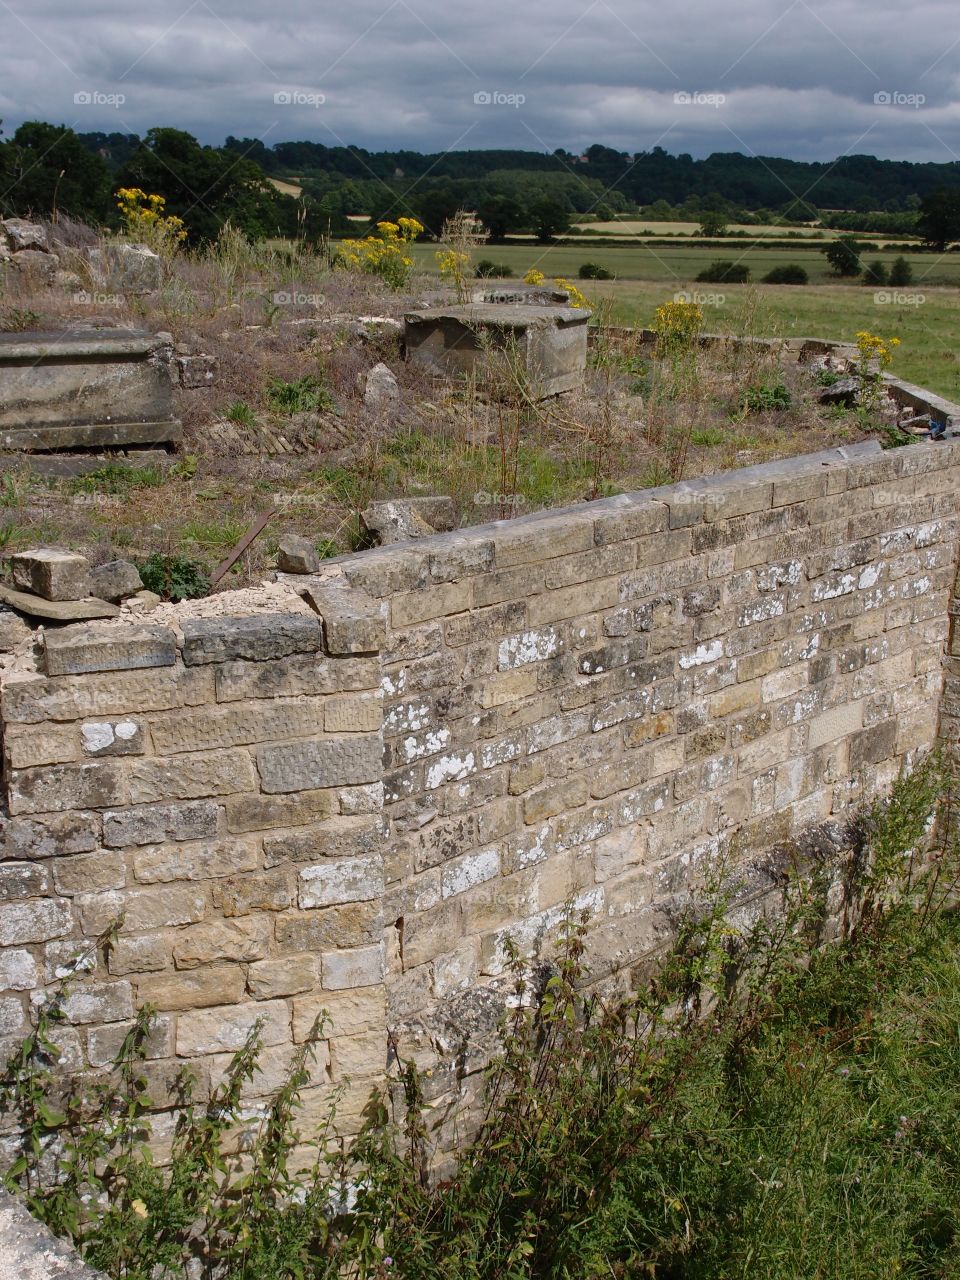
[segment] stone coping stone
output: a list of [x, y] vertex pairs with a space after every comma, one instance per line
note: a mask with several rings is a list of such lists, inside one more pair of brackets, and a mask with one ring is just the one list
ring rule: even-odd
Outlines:
[[185, 665], [199, 665], [241, 659], [258, 661], [278, 659], [295, 654], [316, 652], [321, 648], [322, 632], [319, 618], [305, 613], [272, 613], [246, 616], [222, 616], [206, 618], [185, 619], [182, 624], [183, 639], [182, 654]]
[[411, 325], [430, 324], [444, 320], [455, 321], [467, 327], [474, 325], [482, 327], [522, 330], [533, 327], [559, 326], [587, 322], [592, 314], [589, 310], [567, 306], [548, 306], [525, 304], [476, 303], [444, 307], [434, 307], [405, 313], [405, 321]]
[[33, 1217], [19, 1200], [5, 1191], [0, 1190], [0, 1280], [107, 1280], [103, 1273], [89, 1268], [69, 1243], [58, 1238], [43, 1224]]
[[922, 411], [928, 411], [951, 435], [960, 433], [960, 405], [917, 385], [906, 381], [888, 373], [884, 373], [881, 378], [899, 404], [909, 406]]
[[[731, 488], [815, 474], [824, 469], [838, 468], [855, 461], [863, 461], [880, 456], [884, 451], [878, 440], [869, 440], [852, 444], [695, 478], [691, 480], [617, 495], [575, 505], [532, 512], [509, 519], [468, 526], [455, 531], [326, 558], [321, 572], [348, 570], [373, 558], [400, 555], [426, 557], [444, 548], [470, 541], [482, 541], [501, 531], [567, 519], [591, 519], [631, 507], [663, 504], [694, 491], [705, 494]], [[894, 455], [917, 449], [929, 453], [933, 447], [924, 443], [895, 450]]]
[[0, 584], [0, 601], [29, 616], [58, 621], [68, 622], [118, 617], [121, 611], [118, 606], [92, 597], [74, 601], [50, 601], [38, 596]]
[[176, 636], [171, 629], [161, 626], [110, 627], [80, 624], [44, 632], [44, 648], [47, 674], [53, 676], [168, 666], [175, 665], [177, 653]]
[[171, 345], [169, 337], [134, 328], [54, 330], [26, 330], [13, 333], [0, 334], [0, 362], [31, 361], [55, 357], [64, 357], [139, 356], [147, 355], [159, 346]]

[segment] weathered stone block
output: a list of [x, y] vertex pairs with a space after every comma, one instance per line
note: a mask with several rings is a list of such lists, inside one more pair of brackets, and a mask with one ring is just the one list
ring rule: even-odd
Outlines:
[[307, 656], [296, 656], [280, 661], [263, 663], [239, 661], [220, 664], [215, 669], [216, 701], [229, 702], [247, 699], [269, 699], [283, 697], [308, 697], [352, 690], [372, 690], [379, 686], [380, 674], [377, 662], [370, 658], [332, 659], [315, 654]]
[[106, 846], [120, 848], [130, 845], [141, 845], [173, 840], [195, 840], [215, 835], [217, 828], [217, 807], [211, 803], [191, 803], [176, 805], [157, 804], [106, 812], [103, 816], [103, 838]]
[[333, 790], [315, 790], [299, 794], [260, 796], [238, 796], [228, 798], [225, 803], [226, 824], [228, 831], [236, 833], [304, 825], [333, 814], [337, 808], [337, 792]]
[[250, 965], [247, 974], [247, 986], [251, 996], [256, 1000], [272, 999], [312, 991], [319, 983], [319, 958], [302, 955], [297, 955], [278, 959], [264, 960]]
[[66, 721], [95, 717], [134, 714], [205, 704], [213, 701], [213, 673], [209, 670], [165, 670], [127, 674], [119, 673], [49, 680], [35, 675], [12, 676], [4, 682], [2, 697], [3, 718], [16, 723], [36, 724], [45, 720]]
[[11, 609], [0, 606], [0, 653], [7, 653], [12, 651], [32, 634], [32, 630], [20, 616]]
[[80, 726], [80, 740], [84, 754], [93, 757], [135, 755], [142, 755], [145, 751], [143, 728], [142, 724], [129, 718], [119, 720], [101, 721], [90, 721]]
[[151, 723], [151, 736], [155, 748], [159, 754], [210, 751], [252, 743], [317, 735], [324, 730], [326, 706], [321, 700], [278, 700], [239, 707], [212, 707], [200, 711], [166, 716]]
[[69, 763], [78, 756], [76, 734], [73, 728], [47, 727], [35, 730], [18, 730], [18, 726], [10, 726], [3, 737], [5, 758], [8, 768], [16, 770], [50, 764]]
[[345, 656], [377, 653], [384, 647], [386, 636], [386, 623], [382, 607], [360, 590], [331, 587], [310, 587], [304, 593], [319, 615], [323, 623], [324, 648], [330, 655]]
[[252, 791], [256, 789], [252, 760], [247, 752], [238, 749], [207, 754], [195, 754], [133, 761], [129, 766], [128, 778], [129, 800], [135, 804], [155, 802], [171, 798], [190, 799]]
[[173, 882], [180, 880], [195, 880], [257, 871], [261, 864], [261, 857], [254, 843], [234, 839], [210, 843], [160, 845], [142, 848], [132, 855], [134, 877], [142, 883]]
[[0, 990], [29, 990], [36, 986], [39, 980], [36, 962], [29, 951], [21, 949], [6, 949], [0, 953]]
[[106, 244], [86, 251], [93, 280], [100, 288], [122, 294], [140, 294], [152, 292], [160, 288], [163, 280], [163, 259], [145, 244], [119, 242]]
[[217, 379], [219, 364], [217, 357], [203, 353], [177, 356], [176, 361], [180, 384], [183, 388], [191, 390], [200, 389], [214, 385]]
[[383, 981], [384, 971], [384, 958], [382, 946], [371, 946], [323, 953], [321, 958], [324, 989], [337, 990], [377, 985]]
[[[143, 589], [143, 583], [135, 564], [125, 560], [114, 560], [93, 568], [90, 573], [91, 594], [101, 599], [117, 602], [134, 595]], [[145, 663], [137, 665], [162, 665]]]
[[331, 948], [353, 947], [380, 941], [383, 931], [383, 914], [381, 901], [350, 903], [307, 911], [286, 912], [276, 917], [276, 942], [283, 952], [316, 952]]
[[83, 555], [53, 548], [40, 548], [34, 550], [16, 553], [11, 558], [11, 571], [14, 585], [52, 601], [66, 601], [81, 600], [90, 595], [89, 562]]
[[135, 891], [93, 893], [78, 895], [74, 900], [80, 912], [81, 923], [85, 932], [98, 934], [115, 922], [121, 915], [124, 919], [124, 928], [132, 933], [196, 923], [205, 917], [209, 905], [207, 895], [203, 888], [167, 887], [156, 889], [138, 887]]
[[50, 892], [50, 877], [46, 869], [34, 862], [0, 862], [0, 902], [40, 896]]
[[268, 868], [287, 861], [296, 862], [315, 861], [319, 858], [332, 858], [371, 854], [379, 849], [382, 841], [381, 822], [378, 817], [357, 816], [334, 818], [306, 829], [263, 838], [263, 848], [265, 863]]
[[277, 568], [282, 572], [296, 574], [316, 574], [320, 568], [320, 558], [315, 545], [308, 539], [293, 533], [286, 533], [280, 538], [278, 545]]
[[382, 545], [389, 545], [452, 530], [455, 522], [453, 500], [446, 496], [391, 499], [373, 503], [360, 514], [365, 529]]
[[144, 934], [136, 936], [125, 936], [121, 933], [110, 948], [108, 967], [112, 974], [125, 975], [160, 971], [168, 967], [171, 961], [171, 939], [163, 933]]
[[310, 615], [297, 613], [276, 613], [241, 617], [224, 617], [185, 619], [183, 625], [183, 661], [188, 666], [222, 662], [234, 659], [261, 661], [283, 658], [293, 654], [314, 652], [320, 648], [321, 636], [319, 621]]
[[262, 959], [267, 953], [272, 936], [272, 922], [268, 917], [259, 916], [225, 920], [214, 920], [182, 929], [177, 933], [173, 948], [173, 958], [177, 969], [193, 969], [223, 961], [238, 963]]
[[298, 900], [301, 910], [343, 904], [356, 901], [372, 901], [383, 893], [383, 868], [381, 859], [373, 857], [329, 859], [318, 865], [302, 868], [299, 874]]
[[93, 854], [85, 854], [58, 858], [52, 865], [53, 877], [58, 893], [68, 896], [76, 894], [123, 888], [126, 882], [126, 868], [121, 854], [99, 850]]
[[88, 763], [21, 770], [11, 774], [8, 783], [8, 801], [11, 814], [47, 813], [80, 808], [102, 808], [124, 803], [129, 795], [126, 780], [114, 764]]
[[269, 794], [287, 793], [304, 790], [374, 782], [380, 779], [382, 768], [382, 743], [379, 736], [371, 735], [344, 740], [310, 741], [261, 746], [257, 751], [257, 761], [263, 791]]
[[64, 1013], [70, 1023], [107, 1023], [129, 1018], [133, 1016], [132, 990], [129, 981], [82, 983], [68, 993], [63, 1005]]
[[293, 1030], [295, 1042], [300, 1043], [307, 1038], [318, 1019], [323, 1018], [323, 1033], [334, 1035], [349, 1035], [373, 1028], [386, 1028], [386, 1007], [385, 994], [382, 987], [366, 987], [351, 991], [330, 992], [297, 998], [293, 1002]]
[[225, 1004], [237, 1004], [242, 1000], [245, 988], [244, 974], [237, 964], [222, 964], [170, 973], [153, 975], [136, 979], [137, 997], [139, 1005], [148, 1003], [163, 1011], [192, 1009]]
[[221, 882], [216, 889], [224, 917], [242, 916], [253, 911], [280, 911], [292, 905], [296, 899], [296, 888], [293, 872], [283, 866], [252, 876], [237, 876]]
[[173, 666], [176, 661], [176, 645], [174, 633], [168, 628], [157, 626], [129, 627], [107, 627], [81, 623], [43, 632], [46, 672], [52, 676], [152, 667]]
[[509, 349], [521, 363], [532, 394], [541, 399], [581, 386], [586, 362], [588, 310], [562, 306], [548, 307], [480, 303], [410, 312], [405, 318], [405, 343], [408, 360], [438, 374], [450, 377], [479, 375], [486, 379], [508, 378], [503, 355]]
[[286, 1043], [291, 1037], [290, 1012], [284, 1000], [257, 1002], [241, 1006], [226, 1006], [181, 1014], [177, 1021], [176, 1050], [178, 1056], [187, 1057], [224, 1052], [235, 1052], [243, 1047], [255, 1024], [261, 1021], [260, 1036], [264, 1045], [269, 1046]]

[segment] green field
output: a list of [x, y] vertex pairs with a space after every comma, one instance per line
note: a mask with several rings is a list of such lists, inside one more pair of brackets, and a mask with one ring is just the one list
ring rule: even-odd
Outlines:
[[[809, 336], [852, 341], [861, 328], [887, 337], [898, 336], [902, 344], [896, 351], [891, 372], [960, 402], [960, 358], [957, 337], [960, 332], [960, 293], [955, 289], [910, 287], [925, 299], [916, 307], [874, 303], [874, 291], [858, 285], [797, 286], [698, 286], [704, 292], [711, 291], [724, 298], [722, 305], [704, 305], [705, 327], [712, 332], [743, 332], [767, 336]], [[656, 306], [673, 295], [669, 288], [651, 282], [592, 283], [587, 291], [591, 299], [610, 298], [613, 321], [625, 324], [650, 325]]]
[[[576, 223], [586, 235], [595, 234], [623, 237], [651, 233], [658, 237], [677, 235], [689, 237], [699, 235], [699, 222], [659, 221], [652, 219], [624, 219], [611, 221], [585, 221]], [[828, 228], [817, 226], [754, 225], [742, 223], [729, 223], [728, 232], [746, 232], [749, 236], [783, 238], [787, 236], [825, 241], [833, 238], [839, 233]], [[849, 233], [869, 242], [910, 240], [908, 236], [890, 236], [858, 231]]]
[[[960, 255], [905, 254], [913, 269], [914, 284], [894, 292], [923, 300], [913, 304], [878, 302], [874, 297], [893, 292], [854, 283], [837, 283], [820, 251], [753, 248], [733, 241], [724, 251], [681, 244], [667, 248], [512, 245], [482, 246], [474, 251], [474, 262], [483, 257], [510, 265], [517, 280], [532, 266], [548, 275], [576, 279], [580, 264], [590, 261], [604, 266], [618, 277], [612, 282], [580, 282], [589, 299], [609, 298], [615, 323], [650, 325], [655, 308], [679, 291], [696, 291], [723, 301], [704, 304], [707, 329], [771, 336], [811, 336], [851, 341], [859, 329], [901, 338], [892, 371], [960, 402], [960, 290]], [[794, 261], [804, 266], [812, 282], [808, 286], [732, 285], [695, 284], [697, 274], [717, 258], [746, 261], [756, 282], [772, 267]], [[429, 271], [435, 270], [435, 246], [420, 243], [412, 248], [420, 266]], [[867, 263], [878, 259], [890, 266], [896, 252], [865, 254]]]
[[[689, 245], [687, 237], [677, 237], [677, 246], [653, 247], [639, 243], [635, 246], [600, 246], [563, 243], [547, 246], [534, 243], [524, 244], [483, 245], [474, 250], [474, 260], [487, 259], [509, 266], [518, 278], [533, 265], [548, 275], [575, 278], [581, 264], [591, 262], [602, 265], [620, 280], [673, 281], [678, 289], [688, 286], [707, 265], [719, 259], [745, 263], [750, 267], [752, 280], [758, 281], [773, 267], [795, 262], [804, 267], [812, 283], [826, 283], [833, 280], [826, 257], [818, 250], [800, 243], [794, 248], [755, 247], [747, 242], [734, 240], [720, 249]], [[960, 254], [908, 253], [903, 254], [912, 265], [916, 288], [934, 285], [960, 285]], [[428, 242], [412, 246], [417, 263], [426, 269], [434, 269], [436, 246]], [[898, 255], [896, 249], [865, 253], [865, 262], [880, 260], [888, 266]]]

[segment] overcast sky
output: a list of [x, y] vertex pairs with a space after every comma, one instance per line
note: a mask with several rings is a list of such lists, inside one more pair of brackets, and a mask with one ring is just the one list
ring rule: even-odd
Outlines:
[[229, 133], [273, 142], [290, 139], [429, 151], [499, 147], [579, 150], [596, 141], [633, 153], [659, 144], [673, 153], [727, 151], [828, 160], [847, 153], [942, 161], [960, 159], [960, 12], [954, 0], [807, 3], [803, 0], [691, 0], [678, 6], [622, 0], [555, 0], [534, 4], [503, 0], [466, 4], [445, 0], [339, 0], [307, 6], [297, 0], [180, 0], [159, 4], [152, 0], [0, 0], [0, 114], [7, 134], [25, 118], [67, 123], [75, 129], [140, 132], [155, 124], [178, 126], [218, 144]]

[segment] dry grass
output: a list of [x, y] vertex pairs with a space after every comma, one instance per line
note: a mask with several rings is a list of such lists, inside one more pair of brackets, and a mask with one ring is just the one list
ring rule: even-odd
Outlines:
[[[271, 565], [280, 533], [295, 528], [331, 554], [355, 545], [360, 510], [374, 498], [441, 491], [453, 495], [461, 525], [574, 502], [863, 438], [857, 418], [828, 412], [816, 405], [810, 376], [763, 350], [716, 349], [679, 362], [655, 361], [629, 337], [597, 342], [584, 391], [532, 405], [509, 364], [495, 396], [470, 386], [438, 384], [402, 359], [395, 327], [358, 336], [356, 316], [400, 317], [431, 284], [421, 278], [407, 295], [389, 293], [374, 278], [332, 270], [326, 254], [298, 245], [253, 247], [229, 230], [210, 253], [179, 255], [170, 261], [159, 293], [92, 305], [77, 300], [74, 292], [9, 273], [0, 293], [0, 326], [26, 314], [35, 327], [132, 324], [170, 333], [184, 348], [217, 356], [220, 376], [213, 388], [177, 393], [186, 435], [180, 456], [165, 466], [137, 470], [132, 458], [117, 457], [102, 473], [80, 481], [46, 481], [15, 459], [0, 478], [0, 553], [43, 541], [83, 549], [97, 562], [116, 555], [144, 557], [154, 551], [187, 554], [213, 567], [260, 512], [274, 507], [278, 513], [226, 582], [229, 586], [258, 579]], [[375, 413], [363, 403], [362, 375], [381, 359], [394, 371], [401, 389], [398, 406]], [[65, 267], [74, 268], [92, 232], [63, 222], [53, 229]], [[281, 410], [271, 387], [303, 381], [320, 392], [318, 405]], [[778, 410], [744, 406], [745, 389], [785, 386], [791, 406]], [[258, 444], [263, 430], [287, 443], [292, 451], [273, 455]]]

